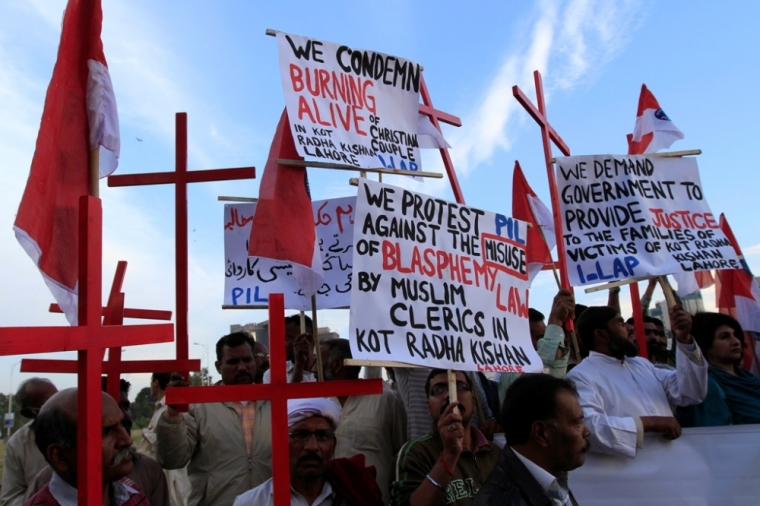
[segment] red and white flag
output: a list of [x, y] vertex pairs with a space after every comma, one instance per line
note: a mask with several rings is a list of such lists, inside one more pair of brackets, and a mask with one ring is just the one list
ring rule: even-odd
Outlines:
[[652, 153], [664, 148], [668, 148], [677, 140], [685, 138], [683, 134], [664, 112], [653, 95], [643, 83], [642, 85], [638, 106], [637, 116], [633, 134], [628, 134], [628, 154], [641, 154]]
[[72, 325], [77, 323], [78, 235], [78, 197], [89, 194], [89, 152], [99, 149], [99, 175], [103, 177], [113, 172], [117, 167], [120, 145], [116, 103], [101, 40], [102, 12], [100, 0], [69, 0], [64, 16], [58, 56], [47, 92], [31, 170], [14, 225], [14, 231], [18, 241], [40, 270], [45, 282]]
[[297, 153], [288, 119], [287, 109], [285, 109], [279, 121], [262, 177], [259, 193], [259, 197], [254, 215], [249, 243], [249, 255], [284, 261], [292, 264], [294, 277], [305, 297], [314, 296], [324, 282], [320, 249], [317, 240], [313, 211], [308, 189], [306, 168], [277, 164], [277, 159], [304, 160]]
[[528, 274], [530, 282], [545, 265], [553, 265], [551, 251], [556, 245], [554, 224], [552, 213], [537, 196], [528, 183], [517, 160], [513, 172], [512, 195], [512, 217], [529, 223], [533, 226], [528, 229], [526, 259], [528, 266]]

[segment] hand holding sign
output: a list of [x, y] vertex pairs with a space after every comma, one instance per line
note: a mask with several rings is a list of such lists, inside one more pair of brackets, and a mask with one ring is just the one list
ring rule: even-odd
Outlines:
[[671, 324], [678, 341], [684, 344], [688, 344], [693, 341], [690, 334], [692, 323], [692, 319], [690, 314], [680, 305], [676, 304], [669, 309], [669, 313]]
[[548, 323], [562, 327], [567, 317], [574, 318], [575, 301], [572, 292], [566, 289], [560, 289], [554, 299], [551, 311], [549, 316]]

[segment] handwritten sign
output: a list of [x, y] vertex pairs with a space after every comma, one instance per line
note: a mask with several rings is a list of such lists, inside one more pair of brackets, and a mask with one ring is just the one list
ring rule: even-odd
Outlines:
[[350, 337], [353, 357], [365, 359], [390, 360], [447, 369], [516, 372], [541, 372], [542, 364], [531, 344], [528, 323], [528, 279], [526, 257], [527, 224], [515, 219], [361, 178], [358, 190], [353, 261], [355, 276], [351, 294]]
[[[311, 310], [311, 300], [302, 295], [292, 275], [292, 268], [289, 263], [256, 257], [248, 257], [248, 242], [251, 230], [255, 204], [231, 204], [224, 207], [224, 240], [226, 256], [224, 305], [267, 305], [269, 293], [284, 293], [286, 309]], [[314, 217], [323, 263], [325, 282], [318, 292], [316, 299], [318, 310], [349, 306], [352, 271], [353, 232], [355, 197], [347, 197], [313, 202]]]
[[556, 174], [570, 281], [573, 286], [644, 276], [652, 276], [717, 269], [741, 268], [740, 262], [705, 200], [695, 158], [672, 158], [637, 156], [598, 155], [557, 158]]
[[359, 167], [384, 167], [416, 171], [421, 170], [418, 139], [418, 110], [421, 69], [418, 64], [406, 59], [311, 38], [278, 32], [277, 36], [281, 75], [286, 105], [297, 150], [301, 156], [325, 162], [347, 164]]

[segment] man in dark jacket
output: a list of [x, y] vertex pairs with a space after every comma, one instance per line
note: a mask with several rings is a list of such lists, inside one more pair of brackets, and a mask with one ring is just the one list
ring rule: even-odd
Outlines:
[[570, 381], [543, 374], [526, 374], [514, 382], [507, 391], [502, 413], [507, 444], [502, 451], [496, 467], [480, 491], [475, 502], [475, 506], [497, 505], [502, 506], [578, 506], [567, 485], [567, 472], [583, 465], [589, 445], [588, 438], [591, 431], [584, 425], [583, 414], [575, 387]]

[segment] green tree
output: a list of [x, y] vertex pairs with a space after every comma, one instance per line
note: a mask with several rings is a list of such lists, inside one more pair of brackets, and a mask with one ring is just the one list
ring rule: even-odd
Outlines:
[[146, 427], [149, 423], [155, 408], [155, 399], [151, 398], [150, 387], [145, 387], [139, 391], [134, 401], [131, 405], [130, 409], [132, 416], [134, 425], [137, 427], [142, 428]]
[[209, 375], [208, 369], [207, 367], [203, 367], [200, 372], [192, 372], [190, 379], [190, 384], [193, 386], [200, 386], [213, 384], [213, 377]]

